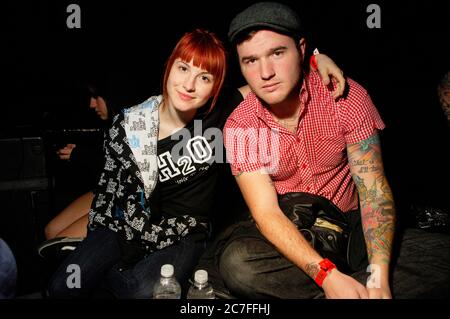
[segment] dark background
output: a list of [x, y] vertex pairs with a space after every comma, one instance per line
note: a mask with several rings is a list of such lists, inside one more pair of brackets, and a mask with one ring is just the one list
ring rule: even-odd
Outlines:
[[[154, 1], [56, 1], [2, 2], [0, 33], [2, 57], [0, 61], [0, 73], [3, 78], [0, 100], [2, 113], [0, 120], [0, 138], [5, 139], [40, 135], [44, 140], [48, 176], [53, 178], [51, 185], [59, 187], [59, 193], [53, 189], [29, 195], [29, 191], [1, 192], [5, 218], [0, 221], [1, 236], [6, 238], [19, 256], [41, 239], [43, 226], [50, 217], [73, 198], [62, 190], [64, 183], [55, 181], [53, 176], [62, 169], [55, 164], [54, 149], [60, 136], [50, 133], [65, 128], [89, 128], [98, 125], [96, 117], [80, 97], [79, 89], [86, 78], [110, 73], [123, 74], [123, 82], [131, 76], [138, 85], [139, 91], [148, 96], [160, 93], [160, 84], [165, 61], [179, 37], [185, 32], [196, 27], [202, 27], [215, 31], [225, 42], [228, 25], [234, 15], [255, 1], [192, 1], [188, 2]], [[365, 23], [369, 13], [365, 10], [372, 1], [284, 1], [298, 10], [309, 33], [310, 42], [332, 58], [348, 76], [362, 84], [369, 92], [387, 126], [381, 136], [386, 171], [401, 213], [406, 217], [410, 203], [420, 203], [448, 209], [449, 182], [449, 126], [439, 105], [436, 86], [450, 68], [449, 57], [449, 1], [375, 1], [381, 8], [381, 29], [369, 29]], [[67, 29], [67, 7], [72, 2], [81, 6], [81, 29]], [[231, 85], [243, 85], [230, 48], [231, 66], [228, 79]], [[16, 161], [8, 148], [2, 147], [2, 170], [8, 170], [7, 163]], [[33, 289], [25, 278], [20, 280], [20, 290], [25, 293]], [[20, 275], [32, 277], [25, 269]], [[18, 263], [24, 263], [27, 259], [23, 256]]]

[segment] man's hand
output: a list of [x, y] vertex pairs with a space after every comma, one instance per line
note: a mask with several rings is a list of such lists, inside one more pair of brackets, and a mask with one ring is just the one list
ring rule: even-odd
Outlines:
[[368, 299], [369, 295], [367, 289], [361, 284], [357, 281], [351, 277], [342, 273], [336, 269], [333, 269], [327, 276], [324, 280], [322, 287], [324, 291], [326, 298], [331, 299]]
[[72, 152], [73, 150], [76, 146], [76, 144], [67, 144], [66, 146], [60, 149], [56, 152], [60, 159], [65, 160], [69, 160]]
[[328, 85], [330, 83], [330, 79], [329, 74], [337, 81], [337, 86], [333, 94], [333, 96], [335, 99], [343, 95], [345, 87], [346, 81], [343, 75], [343, 71], [334, 63], [334, 61], [324, 54], [317, 54], [316, 57], [318, 71], [323, 81], [324, 85]]

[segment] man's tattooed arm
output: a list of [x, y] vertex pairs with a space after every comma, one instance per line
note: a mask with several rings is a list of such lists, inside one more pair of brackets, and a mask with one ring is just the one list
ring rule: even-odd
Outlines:
[[392, 193], [384, 173], [379, 140], [377, 133], [363, 141], [353, 144], [347, 146], [350, 167], [352, 175], [358, 190], [361, 209], [362, 223], [368, 252], [369, 260], [371, 264], [383, 265], [388, 266], [390, 261], [395, 225], [395, 208]]

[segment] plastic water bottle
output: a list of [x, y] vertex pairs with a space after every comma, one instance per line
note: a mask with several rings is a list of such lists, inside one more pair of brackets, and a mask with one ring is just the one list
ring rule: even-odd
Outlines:
[[181, 287], [180, 285], [174, 276], [174, 266], [170, 264], [166, 264], [161, 267], [161, 276], [159, 280], [155, 284], [153, 291], [153, 299], [181, 299]]
[[192, 286], [188, 289], [187, 299], [215, 299], [215, 295], [212, 286], [208, 282], [208, 275], [207, 271], [203, 270], [197, 270], [194, 275], [194, 282]]

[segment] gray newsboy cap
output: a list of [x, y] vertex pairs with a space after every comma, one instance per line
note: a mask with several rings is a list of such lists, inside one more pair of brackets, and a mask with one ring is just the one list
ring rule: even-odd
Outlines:
[[283, 4], [274, 2], [260, 2], [252, 5], [238, 14], [231, 22], [228, 34], [229, 41], [233, 43], [242, 32], [252, 29], [265, 28], [283, 33], [289, 35], [301, 37], [302, 33], [302, 29], [300, 19], [296, 12], [289, 7]]

